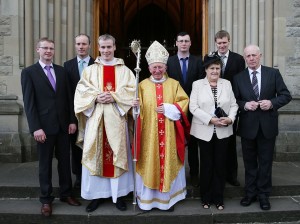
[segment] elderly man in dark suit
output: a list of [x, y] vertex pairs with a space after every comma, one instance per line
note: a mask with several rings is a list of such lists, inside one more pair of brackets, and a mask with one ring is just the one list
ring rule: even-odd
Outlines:
[[[237, 74], [245, 69], [245, 61], [242, 55], [236, 53], [229, 50], [230, 42], [230, 36], [228, 32], [224, 30], [219, 30], [215, 35], [215, 42], [217, 49], [217, 54], [221, 57], [223, 64], [222, 68], [221, 77], [230, 81], [233, 86], [233, 77]], [[230, 136], [227, 150], [226, 165], [226, 179], [228, 183], [234, 186], [241, 186], [237, 178], [238, 170], [237, 152], [236, 145], [236, 134], [237, 118], [233, 125], [233, 135]]]
[[54, 198], [52, 195], [52, 159], [54, 153], [58, 161], [58, 168], [60, 191], [60, 200], [74, 206], [81, 205], [78, 201], [71, 196], [72, 184], [70, 166], [70, 159], [69, 134], [76, 132], [76, 122], [71, 95], [66, 74], [63, 67], [52, 63], [54, 52], [54, 42], [46, 38], [42, 38], [37, 42], [36, 50], [39, 55], [39, 62], [24, 69], [21, 74], [21, 81], [23, 96], [24, 106], [28, 121], [29, 129], [37, 143], [38, 156], [39, 160], [39, 179], [41, 192], [40, 201], [42, 203], [41, 212], [43, 216], [50, 216], [52, 213], [52, 202]]
[[278, 134], [278, 109], [290, 102], [291, 98], [290, 93], [285, 84], [279, 70], [269, 67], [264, 66], [260, 64], [261, 54], [259, 47], [255, 45], [249, 45], [244, 50], [244, 57], [247, 64], [248, 68], [234, 77], [234, 91], [237, 102], [239, 106], [240, 112], [238, 128], [238, 133], [241, 137], [244, 164], [245, 168], [245, 197], [239, 202], [243, 206], [248, 206], [259, 197], [260, 206], [262, 210], [268, 210], [272, 207], [269, 201], [272, 185], [272, 163], [276, 137]]
[[[177, 54], [170, 57], [167, 62], [167, 72], [170, 77], [178, 81], [188, 96], [190, 96], [193, 82], [201, 78], [204, 78], [205, 76], [203, 72], [201, 56], [197, 57], [190, 54], [189, 50], [191, 46], [191, 40], [189, 34], [185, 32], [181, 32], [177, 34], [176, 41], [176, 45], [178, 49]], [[188, 146], [188, 160], [190, 168], [191, 182], [194, 187], [199, 187], [199, 165], [198, 146], [196, 138], [194, 136], [190, 136], [190, 140]], [[188, 116], [190, 123], [192, 120], [192, 114], [188, 111]]]
[[[64, 67], [67, 73], [70, 84], [72, 95], [72, 101], [73, 101], [76, 88], [77, 84], [81, 77], [82, 70], [86, 67], [94, 63], [94, 59], [89, 55], [90, 45], [90, 37], [85, 34], [80, 34], [75, 37], [75, 48], [77, 53], [76, 57], [64, 63]], [[76, 140], [78, 132], [76, 132], [70, 136], [71, 143], [72, 157], [72, 171], [76, 178], [74, 185], [74, 188], [81, 188], [81, 179], [82, 169], [81, 165], [82, 153], [82, 149], [76, 146]]]

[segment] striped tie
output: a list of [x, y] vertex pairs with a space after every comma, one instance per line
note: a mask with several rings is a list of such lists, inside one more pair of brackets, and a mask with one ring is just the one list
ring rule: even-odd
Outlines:
[[226, 55], [221, 55], [220, 58], [221, 56], [222, 65], [222, 69], [221, 70], [222, 74], [221, 77], [225, 76], [224, 75], [225, 68], [226, 64], [225, 66], [225, 61]]
[[259, 93], [258, 82], [256, 74], [258, 73], [257, 71], [253, 71], [252, 74], [253, 74], [252, 81], [252, 85], [255, 95], [257, 99], [258, 101], [259, 99]]

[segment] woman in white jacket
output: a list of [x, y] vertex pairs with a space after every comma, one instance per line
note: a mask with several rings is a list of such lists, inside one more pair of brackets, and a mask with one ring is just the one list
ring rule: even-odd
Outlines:
[[215, 204], [218, 210], [224, 210], [223, 194], [226, 180], [226, 154], [228, 143], [228, 137], [233, 134], [233, 130], [232, 125], [236, 116], [238, 108], [232, 89], [231, 83], [227, 80], [220, 78], [222, 63], [221, 58], [215, 53], [204, 56], [204, 66], [206, 74], [205, 78], [194, 82], [190, 98], [189, 110], [193, 115], [190, 134], [197, 138], [200, 149], [200, 185], [202, 204], [203, 208], [209, 208], [211, 203]]

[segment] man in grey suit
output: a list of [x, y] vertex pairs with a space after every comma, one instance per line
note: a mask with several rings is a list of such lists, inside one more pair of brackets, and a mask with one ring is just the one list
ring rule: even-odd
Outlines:
[[51, 216], [52, 212], [52, 202], [54, 198], [52, 195], [52, 160], [54, 152], [58, 161], [57, 170], [58, 168], [60, 191], [60, 200], [74, 206], [81, 205], [78, 201], [71, 196], [72, 184], [70, 166], [70, 158], [69, 135], [76, 131], [76, 122], [71, 95], [66, 74], [63, 67], [52, 63], [54, 52], [54, 42], [46, 38], [42, 38], [37, 42], [36, 50], [39, 55], [39, 61], [35, 64], [23, 69], [21, 75], [21, 81], [24, 105], [30, 132], [32, 133], [37, 143], [37, 147], [39, 163], [39, 179], [41, 192], [40, 201], [42, 203], [41, 212], [43, 216]]
[[240, 111], [238, 129], [238, 133], [241, 137], [242, 148], [245, 171], [245, 197], [239, 202], [243, 206], [248, 206], [258, 198], [262, 210], [268, 210], [272, 207], [269, 201], [272, 185], [272, 163], [276, 137], [278, 134], [278, 109], [285, 105], [291, 101], [291, 96], [278, 69], [264, 66], [260, 64], [261, 54], [259, 47], [255, 45], [249, 45], [244, 50], [244, 57], [248, 68], [234, 77], [234, 86], [233, 88]]
[[[221, 57], [223, 64], [222, 68], [221, 77], [230, 81], [233, 86], [233, 77], [237, 74], [245, 69], [245, 61], [242, 55], [236, 53], [229, 50], [230, 42], [230, 36], [228, 32], [224, 30], [219, 30], [215, 35], [215, 42], [217, 49], [217, 54]], [[241, 186], [237, 178], [238, 170], [238, 165], [236, 147], [236, 134], [237, 118], [233, 125], [233, 134], [229, 138], [226, 160], [226, 181], [230, 184], [234, 186]]]
[[[167, 62], [167, 72], [170, 77], [180, 82], [180, 84], [185, 91], [188, 96], [190, 96], [193, 82], [201, 78], [204, 78], [204, 75], [202, 65], [202, 60], [201, 56], [197, 57], [193, 55], [191, 55], [189, 50], [191, 46], [191, 40], [189, 34], [186, 32], [181, 32], [177, 34], [176, 41], [176, 45], [178, 49], [177, 54], [170, 57]], [[191, 182], [194, 187], [199, 187], [199, 161], [197, 140], [194, 136], [190, 136], [190, 140], [188, 144], [188, 160], [190, 168]], [[188, 111], [188, 116], [190, 123], [192, 120], [192, 114]]]
[[[85, 34], [80, 34], [75, 37], [75, 47], [77, 55], [76, 57], [64, 63], [64, 67], [67, 73], [67, 77], [68, 77], [71, 89], [72, 97], [72, 101], [73, 103], [76, 87], [81, 77], [81, 73], [84, 68], [94, 63], [94, 59], [89, 55], [90, 45], [90, 37]], [[81, 164], [82, 154], [82, 149], [76, 146], [76, 140], [78, 132], [77, 131], [70, 136], [72, 156], [72, 171], [76, 178], [74, 185], [74, 188], [81, 188], [81, 180], [82, 168]]]

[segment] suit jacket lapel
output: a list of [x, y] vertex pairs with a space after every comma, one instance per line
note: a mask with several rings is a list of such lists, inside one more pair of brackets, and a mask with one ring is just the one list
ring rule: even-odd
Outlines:
[[56, 78], [56, 92], [60, 90], [60, 88], [63, 88], [60, 86], [62, 82], [62, 79], [61, 81], [62, 77], [58, 70], [56, 65], [53, 64], [54, 69]]
[[190, 78], [191, 78], [191, 75], [190, 74], [193, 67], [195, 63], [195, 62], [194, 58], [190, 55], [188, 62], [188, 66], [187, 77], [186, 83], [188, 83]]
[[255, 101], [257, 100], [255, 99], [257, 99], [253, 89], [252, 83], [252, 79], [251, 81], [249, 73], [248, 67], [246, 70], [245, 68], [244, 75], [247, 77], [243, 80], [245, 80], [245, 84], [247, 88], [248, 90], [249, 88], [249, 96], [250, 94]]
[[218, 103], [221, 95], [221, 93], [223, 89], [223, 83], [222, 79], [218, 79], [217, 86], [217, 101]]
[[176, 67], [176, 69], [178, 72], [178, 79], [181, 84], [184, 84], [182, 72], [180, 64], [180, 62], [177, 55], [176, 56], [175, 58], [174, 56], [174, 63]]
[[54, 92], [54, 90], [47, 76], [44, 71], [44, 69], [39, 63], [39, 62], [36, 63], [36, 67], [38, 71], [38, 72], [42, 79], [46, 82], [50, 89], [51, 88]]
[[88, 66], [89, 66], [93, 64], [94, 62], [94, 60], [91, 56], [88, 64]]
[[264, 92], [266, 91], [267, 87], [267, 83], [269, 83], [268, 80], [270, 77], [269, 73], [267, 71], [264, 66], [261, 66], [261, 84], [260, 95], [259, 99], [264, 99]]
[[230, 67], [234, 60], [233, 60], [231, 51], [229, 51], [229, 55], [228, 56], [227, 61], [224, 72], [224, 77], [226, 74], [228, 73], [226, 73], [229, 67]]
[[211, 87], [207, 78], [205, 78], [205, 83], [203, 84], [205, 84], [204, 88], [205, 88], [208, 94], [211, 98], [213, 101], [214, 99], [214, 98]]

